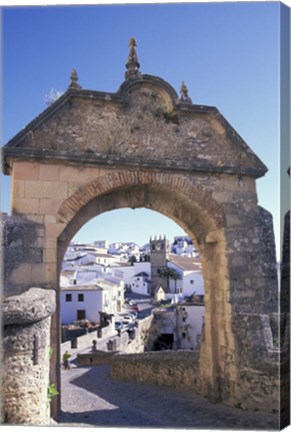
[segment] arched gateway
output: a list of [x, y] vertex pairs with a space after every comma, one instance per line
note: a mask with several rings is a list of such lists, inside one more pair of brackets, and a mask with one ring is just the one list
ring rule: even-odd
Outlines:
[[[277, 278], [271, 215], [257, 205], [256, 179], [264, 175], [267, 169], [215, 107], [193, 105], [183, 83], [180, 98], [171, 86], [162, 79], [140, 73], [136, 52], [135, 40], [131, 40], [126, 79], [116, 94], [82, 89], [78, 83], [77, 73], [73, 71], [69, 88], [60, 98], [35, 119], [3, 148], [3, 171], [12, 177], [12, 215], [22, 218], [33, 241], [30, 245], [30, 253], [17, 258], [6, 273], [5, 287], [7, 296], [21, 293], [31, 287], [50, 288], [58, 292], [60, 265], [68, 243], [79, 229], [94, 216], [113, 209], [143, 207], [158, 211], [178, 223], [194, 241], [202, 257], [205, 286], [205, 332], [201, 350], [197, 392], [214, 401], [221, 401], [251, 409], [277, 410], [279, 385], [278, 352], [274, 346], [270, 323], [277, 313]], [[57, 354], [59, 338], [59, 307], [52, 319], [51, 340]], [[54, 383], [58, 381], [59, 366], [58, 355], [51, 368]]]

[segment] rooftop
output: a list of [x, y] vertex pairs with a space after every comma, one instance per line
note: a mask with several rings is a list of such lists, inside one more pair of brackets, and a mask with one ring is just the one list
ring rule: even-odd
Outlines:
[[173, 254], [169, 254], [169, 262], [170, 262], [179, 267], [183, 270], [186, 271], [194, 271], [201, 272], [202, 270], [202, 265], [200, 259], [201, 258], [180, 256]]

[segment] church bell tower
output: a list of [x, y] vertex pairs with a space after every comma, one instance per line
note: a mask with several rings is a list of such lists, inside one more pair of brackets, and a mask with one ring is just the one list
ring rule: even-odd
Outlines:
[[167, 290], [167, 281], [165, 277], [161, 277], [160, 274], [161, 270], [167, 266], [170, 250], [170, 244], [169, 239], [168, 241], [164, 235], [164, 239], [160, 236], [159, 238], [155, 237], [154, 239], [150, 238], [150, 246], [151, 268], [152, 291], [152, 295], [154, 293], [157, 287], [162, 286], [166, 293]]

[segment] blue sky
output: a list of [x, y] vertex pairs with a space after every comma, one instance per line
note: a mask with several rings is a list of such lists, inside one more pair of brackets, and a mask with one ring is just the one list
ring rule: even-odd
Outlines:
[[[125, 65], [128, 54], [128, 39], [133, 36], [137, 39], [141, 72], [161, 77], [167, 81], [179, 92], [182, 79], [186, 82], [193, 103], [216, 106], [252, 149], [269, 168], [269, 172], [257, 182], [259, 203], [273, 214], [277, 243], [280, 235], [279, 166], [280, 129], [279, 124], [279, 29], [280, 3], [202, 3], [92, 6], [18, 7], [2, 9], [3, 61], [3, 118], [2, 143], [6, 142], [35, 117], [46, 108], [44, 97], [51, 89], [66, 90], [72, 68], [76, 68], [82, 88], [116, 92], [124, 79]], [[159, 214], [143, 210], [122, 210], [108, 213], [87, 224], [78, 239], [86, 241], [106, 238], [110, 241], [126, 241], [135, 240], [143, 245], [151, 234], [165, 234], [171, 238], [182, 233], [181, 229]], [[3, 178], [2, 183], [2, 211], [9, 211], [9, 179]], [[289, 163], [288, 157], [284, 158], [281, 172], [286, 173]], [[284, 183], [288, 184], [288, 174], [282, 176]], [[283, 203], [282, 209], [287, 211], [287, 204]]]

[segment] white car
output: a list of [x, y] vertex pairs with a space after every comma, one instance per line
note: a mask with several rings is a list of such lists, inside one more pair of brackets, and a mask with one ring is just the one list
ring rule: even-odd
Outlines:
[[123, 324], [127, 325], [128, 324], [132, 323], [134, 320], [132, 316], [130, 315], [125, 315], [122, 320]]
[[134, 300], [130, 300], [129, 303], [130, 306], [136, 306], [137, 304]]

